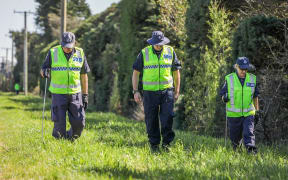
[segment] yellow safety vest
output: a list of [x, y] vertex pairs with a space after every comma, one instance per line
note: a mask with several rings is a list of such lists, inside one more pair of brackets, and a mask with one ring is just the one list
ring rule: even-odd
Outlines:
[[236, 73], [231, 73], [225, 77], [226, 83], [227, 81], [228, 92], [228, 96], [230, 100], [230, 101], [226, 103], [226, 107], [227, 117], [239, 117], [243, 116], [246, 117], [251, 115], [255, 115], [255, 109], [253, 101], [253, 96], [255, 91], [256, 83], [256, 76], [252, 74], [248, 73], [246, 73], [245, 81], [243, 87]]
[[156, 91], [174, 87], [173, 86], [172, 65], [174, 52], [173, 48], [167, 45], [164, 45], [163, 48], [162, 52], [159, 58], [159, 60], [157, 56], [153, 51], [153, 49], [152, 45], [150, 45], [142, 50], [144, 64], [143, 75], [143, 90], [152, 91]]
[[51, 53], [52, 64], [51, 65], [51, 81], [49, 89], [50, 92], [56, 94], [73, 94], [81, 92], [80, 72], [84, 62], [84, 53], [82, 49], [81, 48], [75, 47], [76, 51], [70, 58], [67, 62], [67, 60], [62, 49], [61, 44], [50, 49]]

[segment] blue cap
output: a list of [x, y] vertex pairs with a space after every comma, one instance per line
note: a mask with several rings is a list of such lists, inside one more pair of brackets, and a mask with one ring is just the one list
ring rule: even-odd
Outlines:
[[246, 70], [247, 69], [248, 70], [250, 66], [249, 59], [246, 57], [238, 57], [236, 63], [236, 65], [237, 63], [240, 69], [245, 69]]
[[63, 47], [70, 48], [74, 48], [75, 44], [75, 35], [71, 32], [64, 32], [62, 35], [61, 46]]
[[152, 45], [164, 45], [169, 43], [171, 41], [166, 37], [165, 37], [163, 33], [160, 31], [153, 31], [152, 33], [152, 37], [146, 41], [148, 42], [148, 43]]

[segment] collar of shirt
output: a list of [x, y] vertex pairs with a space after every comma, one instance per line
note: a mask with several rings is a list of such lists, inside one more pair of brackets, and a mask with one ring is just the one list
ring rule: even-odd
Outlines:
[[163, 50], [163, 48], [159, 51], [155, 50], [154, 47], [155, 46], [152, 46], [153, 52], [153, 53], [157, 55], [158, 57], [158, 59], [161, 54]]
[[68, 53], [66, 53], [63, 51], [65, 56], [67, 59], [68, 61], [72, 55], [76, 52], [75, 48], [73, 48], [72, 52]]
[[245, 81], [246, 75], [244, 78], [240, 78], [237, 72], [236, 70], [236, 73], [239, 80], [243, 87]]

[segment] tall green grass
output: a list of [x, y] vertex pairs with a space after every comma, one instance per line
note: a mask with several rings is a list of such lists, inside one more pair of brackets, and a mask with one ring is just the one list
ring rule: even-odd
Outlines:
[[42, 98], [31, 96], [25, 97], [21, 95], [17, 96], [10, 93], [0, 93], [0, 179], [123, 179], [288, 179], [287, 147], [275, 148], [262, 145], [259, 146], [260, 153], [256, 157], [243, 152], [234, 152], [230, 147], [224, 148], [224, 139], [217, 139], [209, 137], [194, 135], [188, 132], [176, 131], [176, 137], [170, 152], [162, 152], [158, 154], [151, 154], [148, 146], [144, 123], [124, 118], [111, 113], [91, 112], [87, 113], [86, 127], [81, 137], [74, 142], [63, 140], [55, 140], [51, 135], [53, 124], [50, 120], [49, 100], [46, 109], [47, 119], [44, 124], [44, 143], [41, 138]]

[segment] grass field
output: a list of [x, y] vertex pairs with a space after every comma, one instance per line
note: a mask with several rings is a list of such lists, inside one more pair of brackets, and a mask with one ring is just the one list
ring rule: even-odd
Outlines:
[[[159, 154], [151, 154], [148, 146], [144, 123], [124, 118], [111, 113], [91, 112], [87, 113], [86, 127], [80, 139], [73, 142], [62, 140], [56, 140], [51, 137], [53, 123], [49, 120], [45, 120], [44, 143], [41, 138], [42, 99], [34, 96], [25, 97], [21, 95], [16, 96], [12, 93], [0, 93], [0, 179], [123, 179], [288, 179], [287, 147], [276, 148], [259, 145], [260, 152], [257, 156], [248, 155], [244, 152], [233, 152], [231, 148], [224, 148], [224, 139], [218, 139], [202, 136], [197, 136], [187, 132], [176, 131], [176, 137], [170, 152], [163, 152]], [[49, 100], [46, 113], [50, 120]]]

